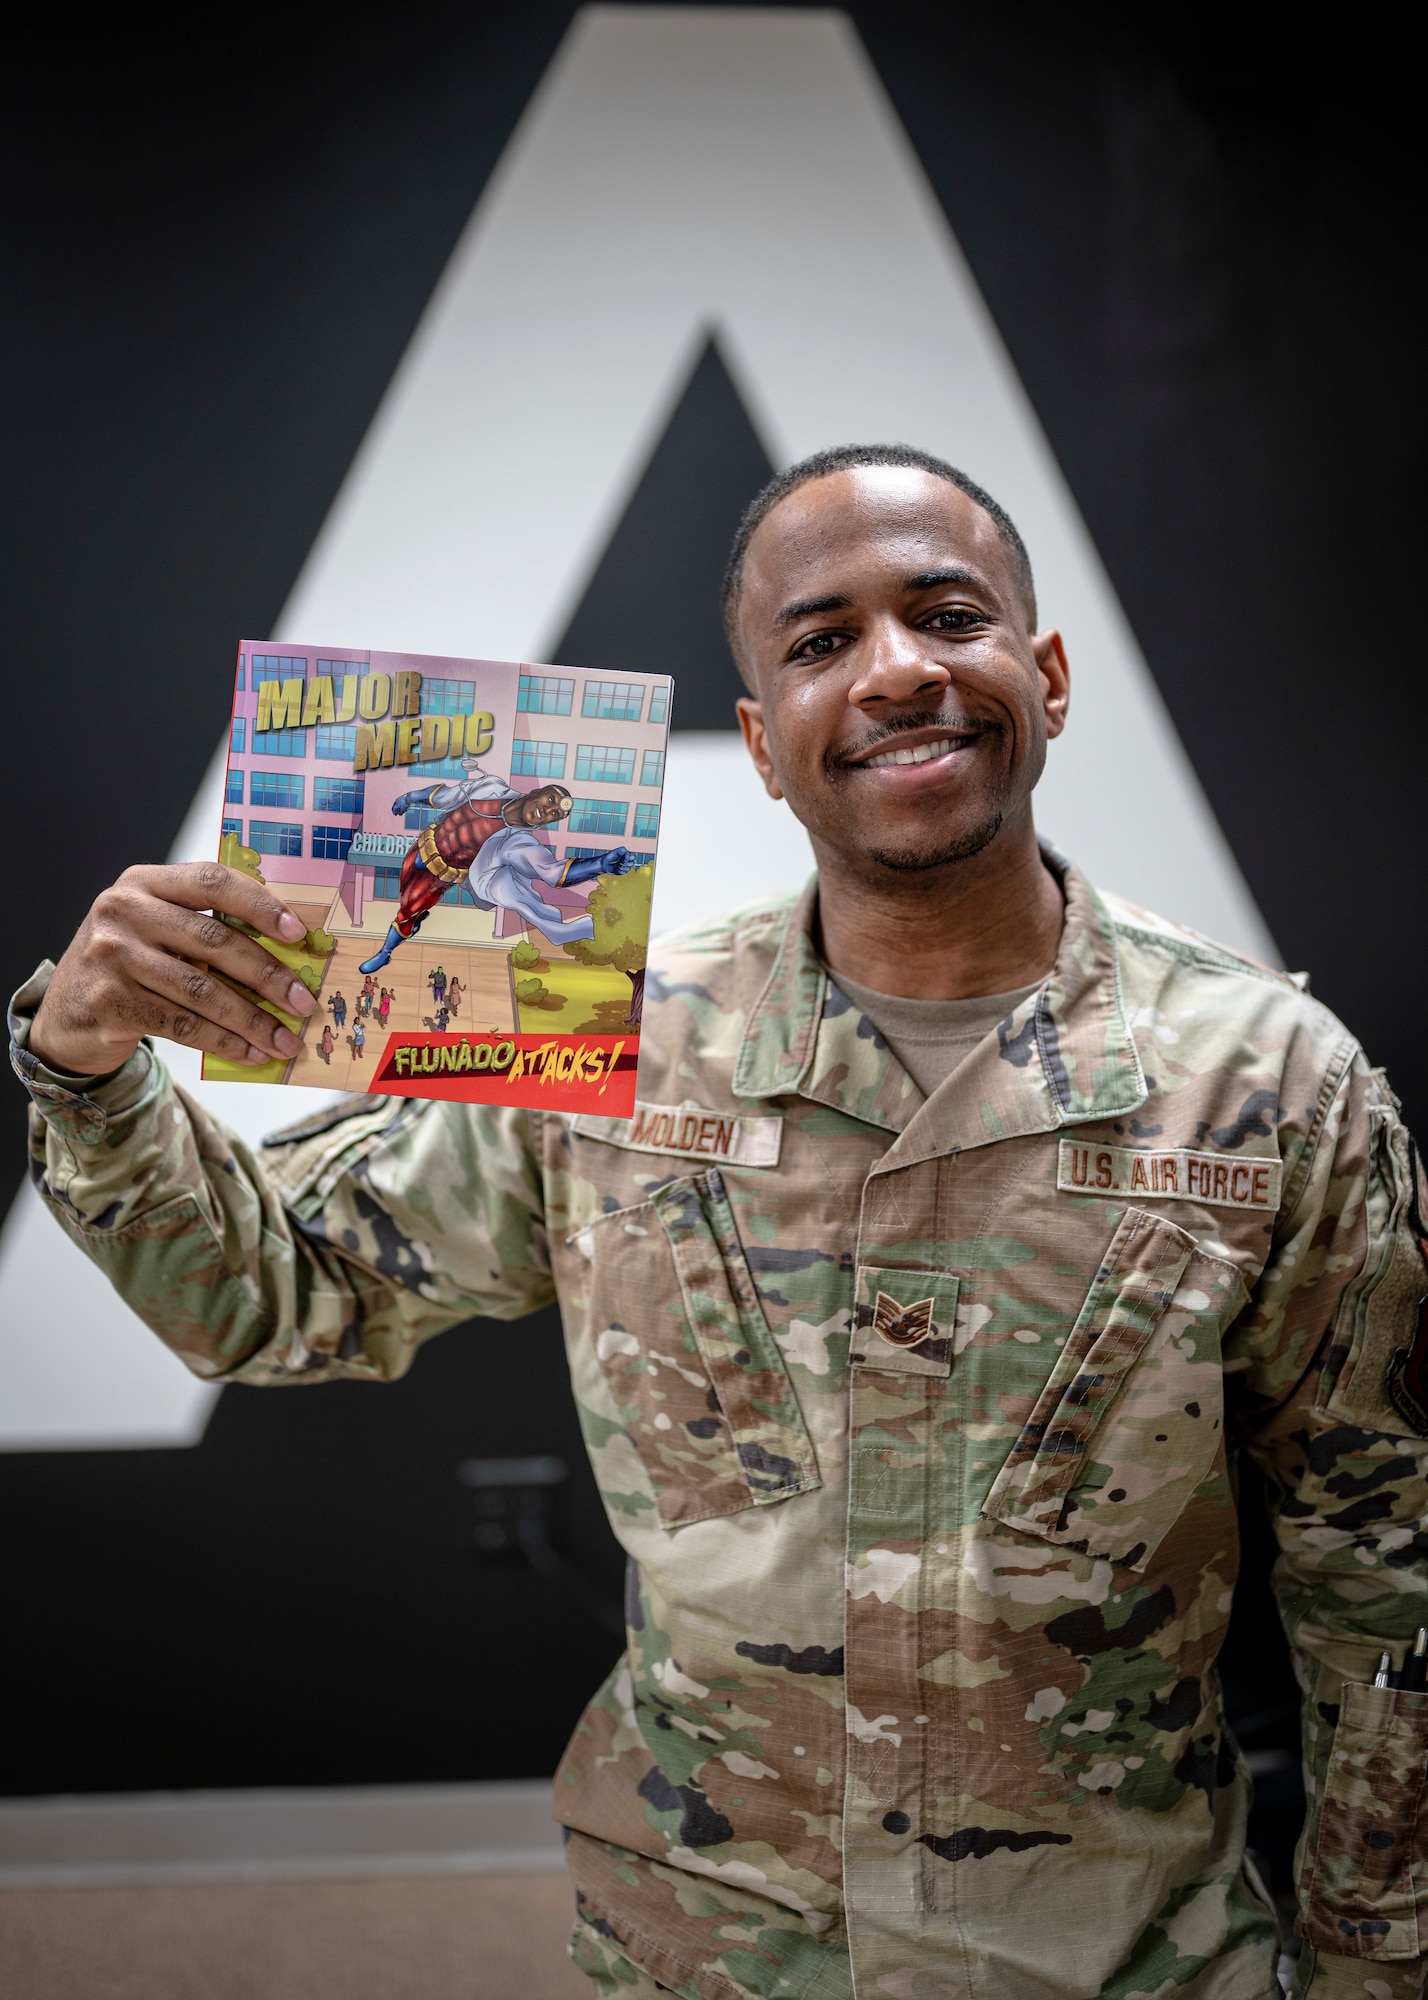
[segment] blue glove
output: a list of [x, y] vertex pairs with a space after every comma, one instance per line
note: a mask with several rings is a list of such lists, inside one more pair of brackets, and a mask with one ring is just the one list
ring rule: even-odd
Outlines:
[[611, 872], [608, 855], [582, 857], [567, 864], [562, 880], [568, 886], [594, 880], [600, 875]]
[[617, 876], [643, 865], [639, 857], [621, 845], [596, 855], [585, 857], [568, 864], [563, 880], [569, 886], [605, 875]]
[[401, 816], [405, 814], [412, 802], [412, 794], [402, 794], [392, 802], [391, 811], [394, 816]]

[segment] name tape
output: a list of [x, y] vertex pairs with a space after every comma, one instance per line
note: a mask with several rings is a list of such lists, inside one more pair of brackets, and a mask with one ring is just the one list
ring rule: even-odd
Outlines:
[[1241, 1159], [1183, 1149], [1157, 1151], [1093, 1145], [1063, 1138], [1059, 1146], [1057, 1189], [1080, 1193], [1120, 1193], [1139, 1199], [1179, 1199], [1243, 1210], [1272, 1213], [1278, 1210], [1282, 1180], [1282, 1163], [1276, 1159]]
[[573, 1121], [573, 1131], [626, 1149], [758, 1167], [777, 1165], [784, 1121], [780, 1116], [714, 1113], [692, 1104], [664, 1105], [636, 1101], [633, 1119], [619, 1119], [582, 1114]]

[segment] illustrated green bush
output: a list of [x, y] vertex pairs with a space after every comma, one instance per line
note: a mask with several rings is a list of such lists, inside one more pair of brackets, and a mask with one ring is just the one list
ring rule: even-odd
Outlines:
[[572, 941], [566, 948], [569, 957], [589, 966], [607, 966], [627, 976], [632, 984], [631, 1004], [623, 1025], [632, 1029], [641, 1026], [652, 895], [653, 867], [647, 864], [622, 876], [599, 876], [587, 906], [596, 933], [592, 939]]
[[[251, 925], [230, 913], [219, 912], [224, 922], [258, 941], [266, 952], [291, 969], [310, 993], [319, 994], [327, 961], [335, 948], [335, 938], [323, 929], [309, 929], [301, 943], [291, 944], [265, 937]], [[223, 864], [261, 883], [267, 882], [261, 871], [259, 852], [243, 844], [236, 834], [228, 833], [222, 836], [219, 859]], [[300, 1035], [305, 1027], [301, 1017], [291, 1014], [269, 999], [262, 998], [220, 971], [217, 977]], [[284, 1060], [276, 1059], [264, 1067], [240, 1068], [209, 1058], [212, 1073], [232, 1073], [243, 1080], [278, 1081], [288, 1066]]]
[[261, 882], [265, 880], [261, 873], [259, 852], [243, 844], [237, 835], [229, 832], [223, 835], [220, 844], [220, 862]]
[[527, 1005], [536, 1005], [545, 999], [547, 992], [544, 982], [539, 977], [530, 977], [515, 981], [515, 995], [518, 1002]]
[[519, 970], [528, 971], [539, 963], [541, 955], [538, 949], [529, 938], [523, 936], [511, 951], [511, 964]]

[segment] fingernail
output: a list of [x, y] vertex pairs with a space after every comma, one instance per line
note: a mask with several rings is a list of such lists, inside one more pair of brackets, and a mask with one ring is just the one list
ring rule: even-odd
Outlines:
[[293, 981], [288, 990], [288, 1010], [305, 1016], [311, 1014], [317, 1006], [317, 1001], [305, 985], [298, 981]]
[[282, 1055], [290, 1057], [299, 1053], [302, 1045], [298, 1037], [281, 1025], [274, 1031], [274, 1044]]
[[284, 941], [295, 942], [301, 941], [306, 935], [305, 928], [299, 919], [290, 912], [285, 912], [279, 923], [279, 935]]
[[245, 1060], [249, 1064], [255, 1066], [267, 1063], [272, 1059], [269, 1051], [250, 1045]]

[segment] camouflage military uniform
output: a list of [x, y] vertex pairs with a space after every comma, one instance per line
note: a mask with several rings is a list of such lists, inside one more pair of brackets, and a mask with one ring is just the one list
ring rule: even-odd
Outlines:
[[34, 1169], [56, 1218], [200, 1375], [256, 1384], [399, 1376], [423, 1339], [476, 1313], [512, 1319], [558, 1297], [586, 1439], [615, 1530], [631, 1557], [627, 1652], [580, 1722], [555, 1784], [581, 1904], [575, 1958], [609, 1994], [987, 2000], [1100, 1995], [1262, 2000], [1275, 1993], [1273, 1913], [1241, 1858], [1248, 1785], [1222, 1719], [1215, 1669], [1238, 1563], [1227, 1432], [1265, 1467], [1283, 1551], [1277, 1586], [1303, 1692], [1311, 1810], [1301, 1861], [1303, 1993], [1388, 2000], [1421, 1993], [1426, 1697], [1369, 1686], [1381, 1646], [1400, 1657], [1423, 1613], [1425, 1453], [1384, 1386], [1425, 1288], [1407, 1143], [1391, 1093], [1338, 1022], [1288, 980], [1093, 891], [1073, 869], [1056, 970], [926, 1101], [821, 967], [808, 934], [812, 901], [757, 906], [662, 944], [648, 986], [636, 1122], [356, 1100], [250, 1152], [175, 1092], [147, 1050], [91, 1094], [66, 1092], [19, 1054], [36, 1102]]

